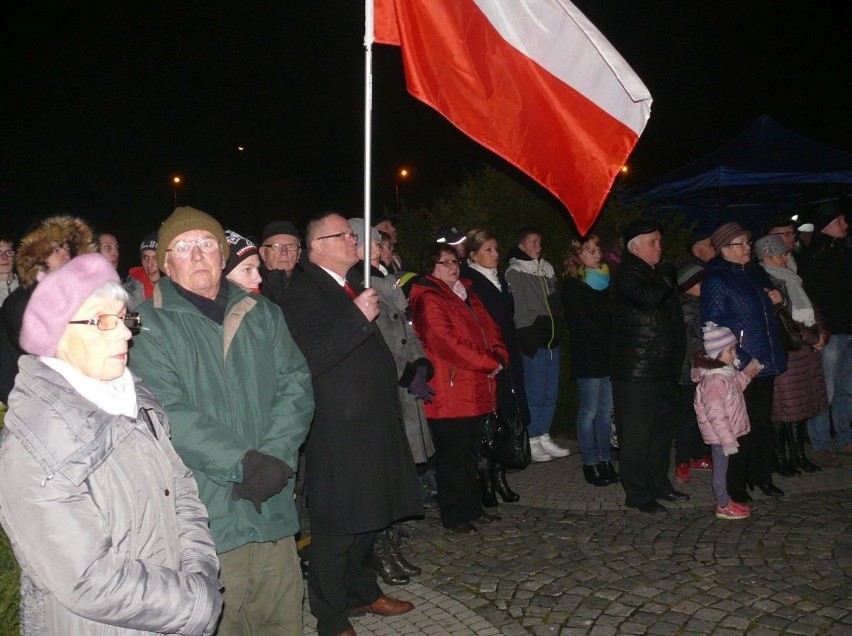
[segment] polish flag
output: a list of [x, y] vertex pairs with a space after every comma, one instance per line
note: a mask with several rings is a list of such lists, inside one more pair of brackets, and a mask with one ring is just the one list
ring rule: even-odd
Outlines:
[[467, 135], [516, 166], [553, 193], [567, 207], [579, 232], [585, 234], [594, 222], [615, 180], [650, 117], [651, 96], [646, 87], [616, 50], [575, 6], [566, 0], [374, 0], [375, 41], [401, 47], [408, 89], [413, 96], [434, 108]]

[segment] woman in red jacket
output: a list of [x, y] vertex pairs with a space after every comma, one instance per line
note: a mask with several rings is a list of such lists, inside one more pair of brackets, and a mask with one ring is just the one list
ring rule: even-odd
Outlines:
[[499, 328], [490, 316], [477, 296], [469, 291], [470, 281], [459, 279], [459, 256], [451, 246], [436, 243], [427, 248], [422, 261], [422, 270], [427, 274], [412, 286], [409, 298], [414, 326], [435, 372], [430, 384], [435, 392], [432, 402], [424, 405], [436, 448], [436, 471], [439, 506], [443, 525], [455, 533], [468, 534], [478, 531], [471, 520], [487, 525], [500, 521], [498, 516], [484, 514], [477, 479], [477, 466], [485, 416], [496, 408], [496, 377], [508, 357]]

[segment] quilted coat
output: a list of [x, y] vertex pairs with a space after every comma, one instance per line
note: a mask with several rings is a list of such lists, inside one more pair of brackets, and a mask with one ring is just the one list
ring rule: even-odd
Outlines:
[[750, 432], [750, 424], [745, 402], [743, 391], [752, 379], [751, 374], [736, 370], [731, 366], [727, 366], [717, 360], [713, 360], [699, 354], [693, 357], [692, 381], [698, 383], [694, 398], [694, 405], [701, 435], [705, 443], [721, 445], [725, 447], [738, 446], [736, 439]]
[[683, 320], [673, 268], [666, 263], [662, 263], [653, 268], [625, 249], [623, 262], [613, 279], [615, 297], [612, 305], [613, 327], [612, 360], [610, 372], [611, 379], [641, 382], [675, 380], [679, 375], [683, 359], [685, 344]]
[[701, 320], [705, 323], [709, 321], [729, 328], [739, 341], [738, 358], [743, 365], [747, 365], [752, 358], [756, 358], [765, 366], [758, 377], [773, 376], [784, 372], [787, 367], [787, 356], [777, 332], [774, 307], [765, 290], [773, 286], [759, 265], [754, 263], [744, 266], [716, 257], [708, 264], [708, 276], [702, 284], [701, 307]]
[[[433, 401], [425, 406], [428, 419], [473, 417], [492, 412], [496, 407], [496, 383], [487, 377], [501, 362], [506, 366], [508, 357], [499, 328], [476, 295], [469, 292], [468, 302], [463, 301], [442, 281], [432, 276], [426, 276], [412, 285], [409, 298], [414, 325], [427, 356], [435, 369], [435, 374], [429, 384], [435, 391]], [[469, 288], [470, 281], [462, 278], [462, 283]]]
[[21, 357], [19, 375], [0, 436], [0, 517], [21, 567], [21, 632], [26, 636], [57, 635], [64, 636], [170, 634], [195, 635], [210, 633], [221, 603], [218, 562], [208, 524], [207, 511], [199, 499], [195, 478], [172, 448], [165, 412], [146, 388], [136, 381], [138, 418], [107, 414], [75, 391], [64, 377], [34, 356]]

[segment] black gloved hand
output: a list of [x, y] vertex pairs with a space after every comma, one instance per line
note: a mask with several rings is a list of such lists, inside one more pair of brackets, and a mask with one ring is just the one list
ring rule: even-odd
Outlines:
[[418, 365], [415, 374], [407, 388], [408, 393], [413, 395], [427, 404], [432, 401], [432, 396], [436, 392], [426, 383], [427, 369], [424, 365]]
[[247, 499], [253, 503], [258, 513], [261, 513], [261, 503], [280, 492], [294, 475], [293, 469], [280, 459], [254, 450], [249, 450], [242, 459], [243, 469], [243, 482], [233, 485], [232, 500]]

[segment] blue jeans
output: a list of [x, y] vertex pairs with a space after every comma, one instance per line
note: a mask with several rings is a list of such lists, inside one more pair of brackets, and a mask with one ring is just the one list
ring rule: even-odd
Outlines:
[[836, 434], [833, 445], [839, 449], [852, 442], [852, 370], [852, 334], [832, 334], [831, 338], [822, 353], [822, 360], [829, 403], [831, 420], [828, 411], [808, 420], [808, 431], [814, 452], [832, 447], [829, 424], [833, 421]]
[[610, 415], [613, 403], [611, 382], [608, 376], [601, 378], [577, 378], [578, 394], [577, 433], [582, 458], [584, 465], [593, 465], [599, 462], [611, 460], [610, 435]]
[[530, 423], [528, 427], [529, 438], [533, 439], [549, 433], [557, 403], [560, 365], [559, 347], [552, 349], [539, 348], [534, 357], [523, 356], [524, 378], [530, 414]]

